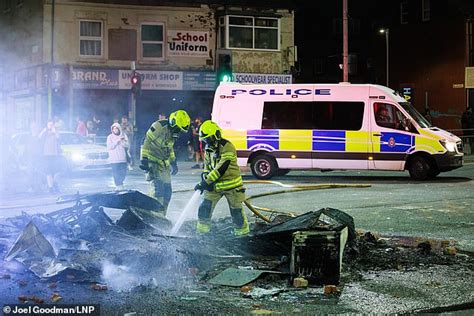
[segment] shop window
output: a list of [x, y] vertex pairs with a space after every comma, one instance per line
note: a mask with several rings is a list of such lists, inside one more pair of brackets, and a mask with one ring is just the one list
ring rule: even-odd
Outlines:
[[228, 15], [219, 18], [219, 48], [236, 49], [267, 50], [279, 50], [280, 26], [280, 22], [278, 18], [267, 18], [259, 17], [239, 16]]
[[152, 59], [159, 60], [164, 59], [164, 23], [158, 23], [148, 24], [141, 24], [141, 57], [144, 59]]
[[103, 21], [98, 21], [82, 20], [79, 21], [80, 27], [79, 39], [80, 55], [82, 57], [102, 57], [103, 29]]

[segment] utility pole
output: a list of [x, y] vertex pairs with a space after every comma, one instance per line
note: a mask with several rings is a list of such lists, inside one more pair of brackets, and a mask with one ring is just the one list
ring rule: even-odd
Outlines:
[[386, 86], [389, 87], [389, 29], [387, 28], [385, 32], [386, 48]]
[[343, 0], [343, 68], [342, 66], [343, 72], [343, 82], [349, 82], [348, 75], [348, 0]]
[[51, 7], [52, 5], [51, 12], [51, 34], [50, 51], [50, 62], [48, 74], [48, 93], [48, 119], [52, 119], [52, 83], [54, 59], [54, 23], [55, 17], [54, 19], [55, 11], [55, 0], [52, 0]]
[[[136, 97], [135, 93], [132, 92], [132, 89], [130, 89], [130, 101], [129, 114], [129, 118], [133, 126], [136, 126]], [[134, 74], [136, 69], [135, 62], [136, 61], [132, 61], [131, 64], [132, 75]]]

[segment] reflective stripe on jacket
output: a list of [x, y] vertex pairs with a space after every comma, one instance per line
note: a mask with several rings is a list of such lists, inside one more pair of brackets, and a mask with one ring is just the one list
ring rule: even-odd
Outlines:
[[152, 161], [162, 164], [169, 165], [169, 162], [175, 160], [175, 155], [173, 147], [174, 145], [174, 140], [170, 129], [167, 124], [169, 124], [167, 120], [158, 120], [153, 123], [148, 130], [146, 134], [144, 142], [141, 149], [141, 159], [147, 158]]
[[239, 166], [237, 164], [237, 159], [236, 150], [233, 144], [229, 141], [223, 138], [219, 143], [217, 150], [212, 152], [206, 152], [205, 157], [205, 166], [204, 170], [208, 173], [205, 180], [209, 184], [214, 183], [216, 191], [223, 191], [233, 189], [242, 186], [243, 184]]

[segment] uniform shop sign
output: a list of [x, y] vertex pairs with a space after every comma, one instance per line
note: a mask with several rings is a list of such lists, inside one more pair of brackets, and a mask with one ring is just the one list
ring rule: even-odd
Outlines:
[[[142, 81], [141, 88], [143, 90], [183, 90], [183, 72], [177, 71], [151, 71], [139, 70], [137, 71], [141, 76]], [[131, 80], [132, 72], [129, 70], [119, 70], [119, 89], [131, 89]]]
[[117, 70], [109, 69], [100, 69], [96, 70], [92, 69], [86, 69], [74, 68], [71, 74], [71, 78], [74, 89], [117, 89], [119, 85], [118, 74]]
[[168, 50], [167, 52], [168, 56], [185, 57], [202, 57], [204, 58], [209, 57], [209, 32], [191, 31], [170, 30], [166, 33], [168, 33]]

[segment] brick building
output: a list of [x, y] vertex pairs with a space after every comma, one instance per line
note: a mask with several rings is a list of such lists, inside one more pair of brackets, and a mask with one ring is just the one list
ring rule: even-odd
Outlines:
[[[95, 114], [107, 122], [128, 113], [140, 129], [144, 129], [161, 114], [180, 108], [188, 110], [192, 116], [210, 117], [220, 54], [230, 55], [235, 81], [271, 81], [292, 82], [291, 70], [294, 65], [294, 13], [287, 1], [234, 1], [230, 6], [227, 1], [89, 0], [4, 0], [0, 6], [0, 24], [6, 37], [0, 44], [1, 63], [0, 70], [9, 75], [1, 87], [0, 104], [2, 127], [6, 133], [29, 130], [32, 123], [43, 124], [48, 116], [59, 115], [73, 129], [76, 116], [87, 118]], [[142, 77], [142, 93], [136, 97], [136, 109], [133, 105], [130, 89], [131, 64], [132, 60]]]

